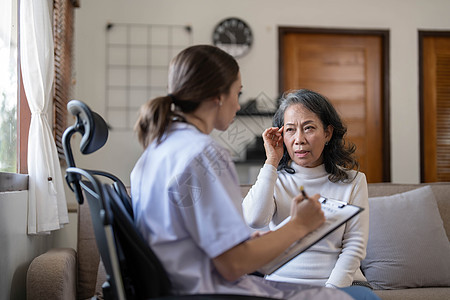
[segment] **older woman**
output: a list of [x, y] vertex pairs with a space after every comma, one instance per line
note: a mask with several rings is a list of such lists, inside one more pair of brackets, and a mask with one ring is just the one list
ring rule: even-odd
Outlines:
[[259, 174], [256, 182], [245, 198], [243, 204], [245, 220], [254, 228], [260, 228], [269, 225], [273, 228], [288, 216], [292, 197], [298, 193], [300, 186], [304, 186], [308, 193], [317, 193], [327, 198], [336, 199], [365, 208], [364, 212], [357, 216], [278, 270], [267, 278], [272, 280], [333, 287], [346, 287], [355, 283], [364, 285], [366, 280], [359, 268], [361, 260], [365, 257], [368, 237], [368, 195], [366, 178], [363, 172], [357, 172], [358, 164], [353, 155], [356, 146], [343, 140], [346, 129], [335, 109], [325, 97], [315, 92], [303, 89], [288, 94], [283, 98], [274, 118], [274, 127], [264, 130], [263, 137], [267, 159]]

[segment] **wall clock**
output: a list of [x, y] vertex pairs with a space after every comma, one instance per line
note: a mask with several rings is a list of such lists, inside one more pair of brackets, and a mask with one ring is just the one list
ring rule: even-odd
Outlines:
[[214, 45], [225, 51], [234, 57], [240, 57], [244, 55], [249, 51], [253, 41], [253, 37], [252, 32], [249, 26], [242, 20], [238, 18], [228, 18], [220, 22], [215, 28], [213, 32], [213, 41]]

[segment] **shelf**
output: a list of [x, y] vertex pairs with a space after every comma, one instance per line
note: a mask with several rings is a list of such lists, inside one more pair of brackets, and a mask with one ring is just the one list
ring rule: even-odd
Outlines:
[[274, 112], [251, 112], [239, 111], [235, 114], [238, 116], [261, 116], [274, 117], [272, 116], [276, 113]]
[[263, 110], [264, 111], [259, 110], [256, 104], [256, 100], [249, 100], [251, 101], [247, 101], [247, 103], [243, 104], [241, 108], [236, 114], [238, 116], [263, 116], [272, 117], [275, 113], [275, 111], [271, 111]]

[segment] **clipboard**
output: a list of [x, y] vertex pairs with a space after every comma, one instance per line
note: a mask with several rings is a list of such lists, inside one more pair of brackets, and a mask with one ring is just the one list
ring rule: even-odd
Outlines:
[[[325, 218], [325, 223], [299, 240], [295, 242], [280, 255], [275, 259], [256, 271], [258, 272], [267, 275], [271, 274], [295, 257], [303, 252], [324, 238], [349, 220], [364, 210], [363, 208], [353, 205], [347, 203], [339, 200], [322, 197], [320, 197], [318, 201], [320, 201]], [[290, 216], [283, 221], [273, 230], [276, 230], [284, 225], [292, 218]]]

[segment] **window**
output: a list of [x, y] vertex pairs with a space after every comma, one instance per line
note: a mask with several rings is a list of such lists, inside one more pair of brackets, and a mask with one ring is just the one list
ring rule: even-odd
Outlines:
[[18, 79], [17, 56], [17, 1], [2, 1], [1, 7], [0, 34], [0, 172], [17, 172], [17, 101]]
[[[26, 98], [20, 78], [20, 65], [18, 37], [18, 12], [20, 0], [2, 0], [0, 4], [0, 172], [27, 173], [27, 145], [29, 125], [31, 116]], [[67, 126], [66, 121], [67, 113], [66, 106], [69, 99], [72, 83], [72, 52], [74, 7], [79, 7], [79, 2], [75, 0], [53, 0], [53, 9], [54, 38], [55, 54], [55, 74], [53, 108], [53, 131], [59, 156], [64, 163], [64, 158], [61, 138], [64, 131]]]

